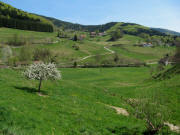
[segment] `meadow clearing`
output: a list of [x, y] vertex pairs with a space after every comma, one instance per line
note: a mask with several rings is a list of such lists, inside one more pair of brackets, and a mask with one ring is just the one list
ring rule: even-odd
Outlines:
[[[26, 67], [18, 68], [1, 68], [0, 73], [0, 134], [7, 135], [11, 134], [26, 135], [30, 135], [34, 134], [41, 135], [49, 135], [70, 134], [77, 135], [81, 134], [86, 135], [107, 135], [114, 134], [121, 135], [144, 134], [147, 130], [147, 123], [141, 118], [135, 116], [136, 109], [125, 101], [141, 101], [151, 103], [155, 108], [144, 108], [153, 113], [153, 110], [162, 112], [164, 121], [179, 127], [180, 123], [180, 103], [179, 92], [180, 88], [179, 84], [180, 78], [179, 74], [173, 75], [170, 79], [158, 80], [152, 79], [152, 71], [156, 68], [156, 64], [143, 67], [97, 68], [61, 68], [57, 69], [62, 73], [62, 79], [58, 81], [43, 81], [42, 88], [42, 94], [40, 97], [37, 93], [38, 82], [28, 80], [21, 74]], [[68, 38], [55, 38], [56, 33], [43, 33], [23, 31], [24, 35], [29, 39], [33, 35], [37, 37], [36, 42], [41, 41], [47, 38], [52, 38], [53, 43], [36, 43], [23, 46], [12, 46], [13, 57], [17, 57], [19, 61], [22, 56], [33, 63], [33, 51], [40, 49], [47, 49], [53, 54], [57, 54], [57, 65], [72, 65], [75, 60], [79, 65], [86, 64], [128, 64], [142, 62], [146, 63], [151, 62], [156, 62], [166, 54], [174, 55], [176, 47], [164, 47], [164, 46], [152, 48], [138, 47], [132, 44], [138, 42], [139, 37], [127, 35], [120, 39], [113, 42], [107, 41], [108, 36], [91, 38], [87, 36], [87, 38], [81, 41], [73, 41]], [[17, 30], [2, 28], [1, 31], [9, 33], [2, 38], [7, 41], [10, 35], [12, 38], [14, 34], [22, 33], [22, 30]], [[171, 131], [167, 125], [161, 130], [160, 134], [178, 134], [178, 131]], [[1, 49], [3, 48], [3, 44], [1, 44]], [[172, 68], [169, 65], [167, 69]], [[74, 46], [78, 46], [77, 50]], [[118, 57], [117, 61], [114, 60]]]

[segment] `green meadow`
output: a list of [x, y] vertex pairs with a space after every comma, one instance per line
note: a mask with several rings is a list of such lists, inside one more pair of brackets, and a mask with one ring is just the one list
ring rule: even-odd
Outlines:
[[[145, 130], [145, 122], [140, 119], [135, 118], [133, 115], [133, 108], [124, 102], [121, 97], [128, 99], [133, 99], [146, 98], [151, 99], [156, 95], [166, 109], [170, 111], [170, 117], [166, 120], [176, 125], [180, 125], [180, 97], [179, 99], [180, 90], [179, 83], [180, 79], [179, 75], [174, 76], [170, 79], [158, 82], [150, 79], [150, 74], [149, 72], [150, 68], [143, 67], [141, 68], [118, 68], [76, 69], [68, 69], [70, 68], [59, 69], [62, 74], [62, 80], [54, 82], [48, 81], [43, 81], [42, 92], [45, 96], [40, 97], [40, 96], [36, 94], [37, 82], [26, 80], [22, 75], [22, 70], [0, 69], [0, 113], [1, 119], [0, 121], [1, 133], [24, 135], [30, 135], [34, 134], [41, 135], [47, 135], [72, 134], [76, 135], [83, 134], [101, 134], [106, 135], [115, 134], [119, 135], [125, 133], [130, 134], [142, 134]], [[126, 109], [130, 114], [129, 116], [125, 116], [117, 114], [116, 110], [112, 109], [108, 105], [114, 106]], [[172, 134], [177, 134], [172, 132], [168, 131]]]
[[[24, 68], [0, 68], [0, 134], [5, 135], [93, 135], [138, 135], [145, 134], [146, 128], [146, 123], [143, 119], [134, 117], [135, 109], [124, 100], [148, 100], [154, 105], [157, 101], [162, 109], [167, 111], [168, 116], [164, 116], [166, 121], [176, 126], [180, 125], [180, 100], [179, 96], [180, 92], [180, 88], [179, 83], [180, 79], [180, 75], [175, 75], [170, 78], [161, 81], [152, 79], [152, 71], [157, 65], [151, 65], [151, 66], [135, 68], [131, 67], [113, 68], [60, 68], [62, 75], [62, 79], [58, 81], [43, 81], [42, 88], [42, 94], [40, 97], [37, 93], [38, 81], [27, 80], [22, 74]], [[171, 47], [157, 46], [153, 48], [149, 47], [138, 47], [133, 45], [143, 39], [137, 36], [129, 35], [125, 35], [117, 41], [108, 41], [109, 35], [101, 37], [97, 36], [93, 38], [89, 37], [88, 33], [76, 32], [77, 35], [86, 34], [87, 36], [84, 40], [78, 41], [69, 40], [74, 36], [69, 32], [69, 38], [57, 38], [57, 32], [50, 33], [26, 31], [4, 28], [0, 28], [1, 47], [0, 50], [5, 46], [4, 41], [8, 41], [10, 37], [16, 35], [25, 37], [28, 39], [34, 39], [35, 43], [28, 43], [24, 46], [10, 46], [14, 57], [20, 57], [24, 47], [25, 54], [40, 49], [47, 49], [53, 54], [57, 55], [57, 64], [61, 66], [71, 65], [76, 61], [78, 65], [89, 64], [129, 64], [141, 62], [148, 63], [157, 62], [168, 53], [172, 57], [176, 49], [175, 47]], [[175, 135], [179, 133], [171, 131], [166, 125], [158, 134], [170, 134]], [[114, 107], [121, 108], [128, 112], [128, 116], [120, 115]], [[51, 39], [50, 43], [40, 42], [47, 39]], [[118, 60], [114, 61], [116, 57]], [[170, 65], [167, 69], [171, 67]]]
[[[64, 1], [60, 3], [56, 2], [43, 2], [31, 0], [27, 2], [12, 2], [12, 6], [5, 3], [0, 1], [0, 135], [180, 135], [180, 33], [166, 29], [156, 28], [159, 26], [178, 30], [178, 26], [171, 26], [176, 24], [176, 11], [171, 9], [177, 9], [176, 4], [164, 2], [141, 3], [127, 4], [117, 1], [99, 2], [91, 1], [73, 3]], [[118, 19], [124, 19], [130, 22], [111, 22], [104, 24], [94, 25], [90, 25], [92, 23], [102, 22], [114, 19], [118, 21]], [[72, 20], [77, 23], [67, 22], [52, 17], [63, 17], [66, 20]], [[131, 23], [133, 20], [138, 23], [149, 25], [153, 27], [148, 27], [135, 23]], [[27, 11], [42, 13], [42, 16], [35, 13], [28, 13]], [[83, 22], [89, 25], [78, 24], [78, 22]], [[54, 16], [50, 17], [46, 17], [47, 13]], [[156, 12], [161, 10], [168, 14], [164, 16], [164, 12]], [[34, 7], [40, 4], [41, 2], [41, 8]], [[141, 8], [134, 6], [140, 4]], [[13, 7], [14, 4], [21, 9]], [[153, 20], [155, 11], [157, 15]], [[54, 10], [48, 10], [50, 6]], [[155, 3], [159, 8], [154, 7]], [[28, 8], [30, 4], [32, 8]], [[76, 14], [78, 18], [74, 18]]]

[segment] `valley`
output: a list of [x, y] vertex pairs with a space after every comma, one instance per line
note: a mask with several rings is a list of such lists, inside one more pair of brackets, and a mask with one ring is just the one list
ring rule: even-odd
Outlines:
[[164, 29], [157, 29], [148, 27], [133, 23], [115, 22], [99, 25], [84, 25], [71, 23], [53, 18], [30, 13], [15, 8], [0, 1], [0, 135], [176, 135], [180, 134], [180, 58], [180, 38], [177, 32]]

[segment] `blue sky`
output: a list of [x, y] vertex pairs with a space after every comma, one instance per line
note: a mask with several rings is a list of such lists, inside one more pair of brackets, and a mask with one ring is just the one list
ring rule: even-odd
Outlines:
[[86, 25], [102, 24], [109, 22], [115, 21], [122, 22], [129, 22], [136, 23], [151, 27], [158, 27], [173, 30], [180, 32], [180, 0], [0, 0], [10, 4], [15, 7], [29, 12], [57, 18], [58, 19], [75, 23], [86, 24]]

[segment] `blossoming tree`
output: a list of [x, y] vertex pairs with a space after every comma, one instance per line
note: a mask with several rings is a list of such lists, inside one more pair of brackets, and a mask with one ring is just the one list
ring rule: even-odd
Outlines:
[[31, 65], [26, 69], [26, 71], [24, 73], [25, 77], [32, 80], [38, 80], [39, 82], [38, 92], [40, 92], [41, 88], [42, 81], [45, 80], [57, 80], [61, 79], [61, 75], [60, 71], [58, 71], [55, 65], [56, 64], [51, 63], [47, 64], [43, 63], [35, 63]]

